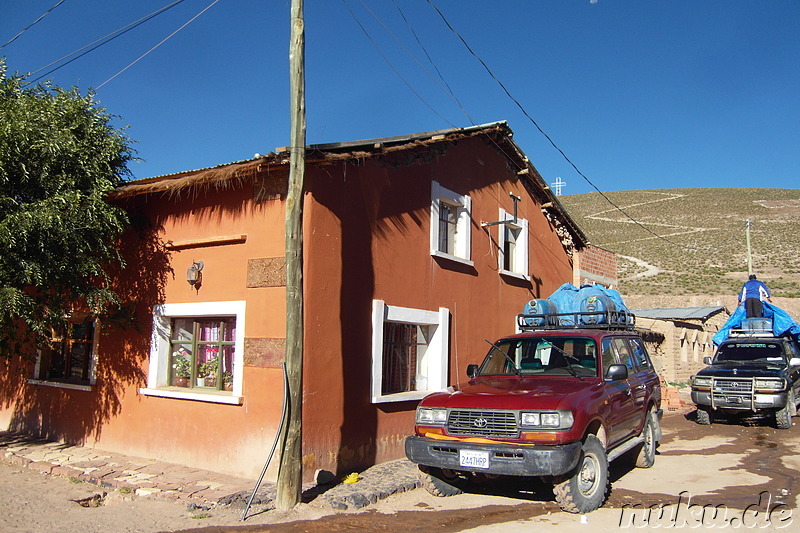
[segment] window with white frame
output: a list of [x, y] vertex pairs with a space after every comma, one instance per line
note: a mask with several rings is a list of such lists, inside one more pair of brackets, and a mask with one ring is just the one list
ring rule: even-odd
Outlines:
[[449, 309], [441, 308], [437, 311], [431, 311], [387, 305], [382, 300], [373, 300], [372, 371], [371, 393], [373, 403], [401, 401], [420, 399], [429, 392], [447, 388], [447, 378], [449, 343]]
[[76, 315], [69, 318], [63, 326], [53, 330], [48, 344], [37, 351], [37, 357], [34, 373], [33, 383], [56, 386], [64, 388], [89, 389], [95, 382], [95, 378], [99, 332], [99, 324], [97, 320], [85, 315]]
[[500, 208], [500, 220], [505, 222], [498, 225], [498, 245], [499, 249], [498, 258], [500, 273], [529, 280], [528, 234], [528, 220], [520, 218], [514, 219], [513, 215], [508, 213]]
[[467, 195], [460, 195], [441, 186], [438, 182], [434, 181], [432, 185], [430, 246], [432, 255], [471, 264], [471, 198]]
[[158, 306], [154, 309], [154, 325], [147, 387], [141, 391], [145, 395], [180, 398], [222, 403], [241, 403], [245, 302], [241, 301], [169, 304]]

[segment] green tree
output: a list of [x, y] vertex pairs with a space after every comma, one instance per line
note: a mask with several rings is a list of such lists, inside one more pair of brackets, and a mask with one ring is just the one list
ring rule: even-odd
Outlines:
[[7, 76], [4, 60], [0, 59], [0, 354], [9, 356], [21, 348], [23, 339], [41, 341], [74, 309], [85, 308], [99, 314], [116, 303], [117, 296], [110, 286], [110, 272], [124, 265], [117, 247], [118, 238], [128, 223], [125, 212], [105, 201], [105, 196], [131, 174], [126, 166], [134, 157], [131, 141], [122, 130], [111, 126], [113, 117], [97, 104], [92, 93], [82, 96], [76, 88], [64, 90], [48, 82], [27, 86], [18, 75]]

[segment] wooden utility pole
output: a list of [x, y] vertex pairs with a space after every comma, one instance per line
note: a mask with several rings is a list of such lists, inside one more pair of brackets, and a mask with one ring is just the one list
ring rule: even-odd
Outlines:
[[288, 194], [286, 200], [286, 304], [287, 321], [286, 344], [286, 369], [288, 380], [288, 399], [287, 418], [284, 422], [282, 440], [284, 444], [278, 473], [276, 507], [280, 510], [290, 510], [300, 502], [302, 482], [302, 437], [303, 345], [303, 233], [302, 229], [306, 133], [304, 55], [304, 29], [303, 0], [292, 0], [291, 11], [290, 74], [291, 150]]

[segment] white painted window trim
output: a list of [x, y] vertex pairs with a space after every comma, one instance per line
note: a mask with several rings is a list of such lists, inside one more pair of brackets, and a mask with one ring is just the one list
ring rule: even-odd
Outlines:
[[[430, 243], [430, 255], [439, 257], [473, 266], [475, 264], [471, 259], [471, 199], [469, 195], [461, 195], [442, 187], [438, 182], [432, 181], [431, 204]], [[458, 213], [456, 227], [456, 236], [454, 246], [454, 254], [445, 253], [439, 250], [439, 223], [440, 201], [458, 208]]]
[[[94, 327], [92, 343], [92, 353], [89, 365], [89, 376], [88, 383], [75, 383], [33, 378], [25, 380], [29, 384], [64, 389], [74, 390], [91, 391], [96, 383], [96, 377], [101, 323], [99, 319], [94, 319]], [[34, 370], [34, 376], [40, 376], [42, 351], [37, 348], [37, 355]]]
[[[243, 400], [243, 357], [245, 333], [245, 301], [224, 301], [219, 302], [185, 303], [166, 304], [155, 306], [153, 316], [153, 329], [147, 387], [139, 389], [141, 395], [230, 404], [241, 404]], [[233, 368], [233, 391], [201, 392], [182, 391], [175, 387], [168, 387], [167, 382], [170, 356], [171, 319], [177, 317], [191, 318], [204, 316], [232, 316], [236, 318], [236, 329]]]
[[[504, 224], [498, 224], [498, 266], [500, 274], [506, 276], [530, 281], [529, 268], [529, 225], [527, 220], [518, 217], [516, 223], [513, 222], [513, 215], [500, 208], [499, 211], [499, 220], [504, 221], [508, 221]], [[504, 270], [506, 227], [510, 227], [519, 230], [519, 236], [516, 242], [514, 264], [511, 270]]]
[[[383, 403], [423, 399], [429, 393], [446, 389], [449, 363], [449, 328], [450, 314], [448, 308], [439, 308], [438, 312], [386, 305], [384, 301], [373, 299], [372, 328], [372, 368], [371, 391], [372, 403]], [[384, 321], [432, 326], [433, 330], [427, 349], [428, 358], [427, 371], [427, 389], [422, 391], [413, 391], [384, 395], [381, 390], [383, 369], [383, 341]]]

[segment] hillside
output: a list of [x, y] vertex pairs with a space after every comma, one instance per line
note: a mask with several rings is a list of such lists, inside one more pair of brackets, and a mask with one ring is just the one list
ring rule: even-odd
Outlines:
[[689, 295], [735, 295], [748, 276], [745, 220], [751, 220], [750, 237], [754, 272], [769, 285], [776, 297], [800, 298], [800, 189], [732, 188], [700, 189], [666, 189], [610, 192], [605, 195], [625, 213], [617, 209], [598, 193], [560, 196], [560, 201], [586, 234], [592, 244], [617, 253], [620, 257], [620, 290], [623, 294], [674, 297]]

